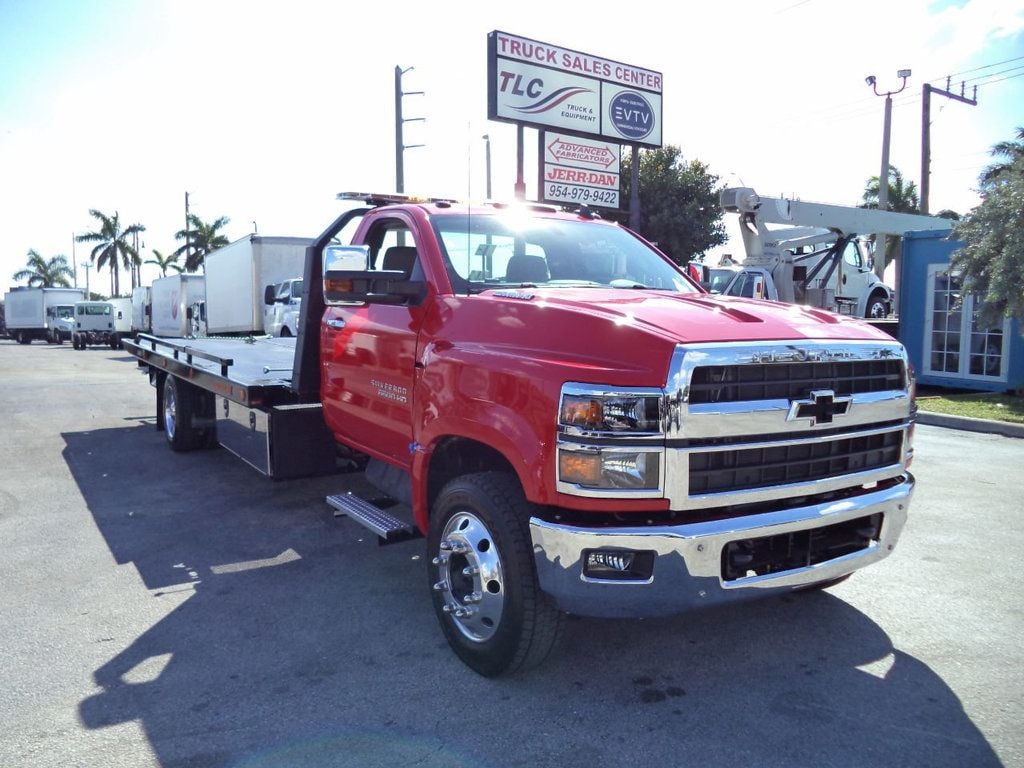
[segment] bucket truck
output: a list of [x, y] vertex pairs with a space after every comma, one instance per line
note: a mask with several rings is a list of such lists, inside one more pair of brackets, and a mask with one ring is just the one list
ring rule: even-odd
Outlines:
[[738, 214], [745, 252], [743, 267], [721, 293], [804, 304], [866, 318], [885, 318], [891, 311], [893, 291], [874, 274], [871, 235], [902, 235], [909, 231], [952, 229], [952, 221], [942, 218], [760, 196], [750, 187], [725, 188], [719, 196], [723, 211]]

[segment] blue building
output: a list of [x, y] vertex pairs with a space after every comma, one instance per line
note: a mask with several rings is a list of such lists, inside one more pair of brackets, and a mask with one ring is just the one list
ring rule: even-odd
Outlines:
[[962, 242], [949, 239], [949, 232], [910, 232], [905, 236], [899, 274], [899, 335], [917, 372], [917, 379], [920, 384], [1000, 392], [1024, 387], [1024, 338], [1020, 322], [1006, 318], [998, 327], [989, 328], [978, 324], [972, 295], [961, 296], [961, 277], [949, 268], [953, 252], [963, 246]]

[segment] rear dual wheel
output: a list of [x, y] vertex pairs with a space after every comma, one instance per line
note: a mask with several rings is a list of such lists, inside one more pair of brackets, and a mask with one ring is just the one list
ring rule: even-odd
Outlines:
[[[163, 382], [163, 410], [162, 414], [165, 437], [172, 450], [179, 452], [189, 451], [205, 447], [213, 447], [217, 445], [215, 428], [213, 424], [213, 413], [212, 396], [191, 384], [168, 374]], [[203, 426], [196, 426], [196, 419], [202, 420]]]

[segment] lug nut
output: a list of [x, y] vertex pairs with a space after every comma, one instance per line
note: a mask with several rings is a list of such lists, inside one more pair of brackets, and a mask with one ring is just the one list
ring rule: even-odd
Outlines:
[[449, 560], [449, 554], [444, 553], [432, 559], [432, 564], [438, 566], [447, 564]]
[[482, 598], [482, 592], [475, 591], [469, 594], [468, 594], [463, 597], [463, 603], [477, 603], [481, 602]]
[[444, 581], [439, 581], [433, 585], [433, 590], [441, 592], [448, 591], [448, 584]]
[[479, 574], [480, 570], [478, 566], [466, 566], [462, 571], [463, 575], [468, 576], [473, 576]]

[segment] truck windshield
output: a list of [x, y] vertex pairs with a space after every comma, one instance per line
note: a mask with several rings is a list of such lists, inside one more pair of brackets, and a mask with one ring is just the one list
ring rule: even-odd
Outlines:
[[433, 217], [434, 228], [442, 247], [453, 286], [457, 292], [471, 292], [506, 286], [649, 288], [685, 292], [698, 291], [677, 268], [626, 230], [615, 226], [591, 222], [517, 215], [513, 210], [507, 215], [437, 215]]

